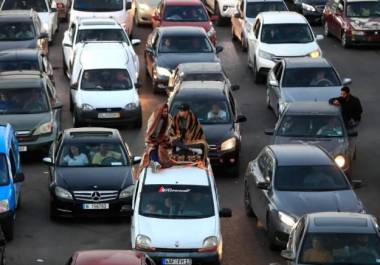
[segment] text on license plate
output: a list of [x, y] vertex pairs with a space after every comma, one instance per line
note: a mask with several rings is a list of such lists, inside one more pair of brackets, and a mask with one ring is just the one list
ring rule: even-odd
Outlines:
[[98, 113], [98, 118], [103, 119], [114, 118], [118, 118], [120, 117], [120, 113], [116, 113], [118, 112], [114, 113]]
[[192, 259], [180, 258], [165, 258], [163, 259], [162, 260], [162, 265], [191, 265], [192, 263]]
[[19, 146], [19, 152], [26, 152], [27, 150], [27, 146]]
[[96, 210], [109, 209], [109, 204], [107, 203], [96, 203], [92, 204], [83, 204], [83, 209], [88, 210]]

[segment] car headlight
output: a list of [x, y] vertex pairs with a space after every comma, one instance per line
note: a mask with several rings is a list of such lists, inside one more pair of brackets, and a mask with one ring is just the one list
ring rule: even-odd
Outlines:
[[169, 76], [171, 75], [171, 71], [169, 69], [162, 67], [156, 67], [156, 71], [157, 75], [162, 76], [170, 77]]
[[153, 250], [155, 249], [151, 247], [151, 239], [147, 236], [139, 234], [140, 235], [137, 235], [135, 242], [135, 248], [138, 250]]
[[207, 237], [203, 242], [202, 248], [198, 250], [200, 251], [198, 252], [212, 252], [217, 251], [218, 246], [219, 242], [217, 237], [215, 236], [209, 236], [211, 237]]
[[211, 26], [207, 33], [207, 35], [209, 38], [216, 34], [216, 32], [213, 26]]
[[55, 195], [60, 198], [71, 200], [73, 199], [73, 198], [71, 193], [65, 189], [58, 186], [56, 186], [55, 189]]
[[265, 51], [264, 51], [260, 49], [259, 52], [259, 57], [269, 60], [273, 60], [274, 55]]
[[316, 10], [314, 7], [308, 4], [302, 3], [302, 8], [306, 10], [306, 11], [315, 12]]
[[361, 36], [365, 35], [365, 33], [366, 32], [362, 31], [353, 30], [351, 31], [352, 35]]
[[133, 110], [137, 109], [138, 105], [135, 103], [128, 103], [125, 107], [126, 110]]
[[293, 227], [296, 222], [295, 218], [291, 217], [290, 215], [286, 214], [283, 212], [279, 211], [278, 214], [279, 218], [281, 221], [282, 222], [288, 226]]
[[313, 51], [307, 55], [311, 58], [317, 58], [321, 57], [321, 52], [318, 48], [318, 50]]
[[124, 189], [120, 192], [119, 198], [123, 198], [132, 197], [134, 190], [135, 186], [133, 185], [130, 186]]
[[334, 160], [335, 162], [338, 166], [338, 167], [342, 168], [344, 167], [346, 162], [344, 157], [343, 155], [339, 155], [337, 156], [336, 156]]
[[236, 138], [234, 137], [232, 138], [231, 138], [225, 141], [221, 144], [221, 151], [225, 151], [234, 149], [236, 146]]
[[5, 200], [1, 200], [0, 203], [0, 213], [3, 213], [9, 211], [9, 202], [6, 198]]
[[52, 132], [53, 128], [53, 124], [52, 122], [48, 122], [46, 123], [45, 123], [41, 125], [34, 131], [33, 135], [35, 135], [50, 134]]
[[92, 106], [88, 104], [82, 104], [82, 110], [86, 111], [90, 111], [94, 109], [93, 106]]

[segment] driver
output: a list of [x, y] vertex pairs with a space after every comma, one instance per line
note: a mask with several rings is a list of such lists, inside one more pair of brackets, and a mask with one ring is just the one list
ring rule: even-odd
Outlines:
[[325, 72], [324, 70], [319, 70], [315, 77], [314, 77], [310, 83], [310, 86], [318, 86], [323, 85], [328, 86], [332, 85], [331, 81], [326, 77]]
[[227, 116], [226, 112], [222, 110], [218, 104], [213, 104], [211, 109], [208, 113], [207, 118], [209, 121], [222, 120], [226, 120]]
[[109, 149], [109, 145], [105, 144], [101, 144], [100, 146], [100, 150], [96, 153], [95, 154], [92, 160], [92, 164], [101, 165], [102, 165], [104, 160], [108, 159], [112, 158], [110, 159], [120, 160], [121, 158], [121, 153], [110, 150]]
[[343, 132], [342, 131], [341, 125], [340, 127], [339, 125], [336, 118], [330, 118], [327, 124], [323, 126], [317, 131], [317, 135], [328, 136], [342, 136]]
[[308, 263], [321, 263], [332, 262], [333, 258], [330, 252], [330, 251], [323, 247], [322, 240], [317, 236], [315, 236], [312, 240], [312, 248], [306, 250], [303, 255], [303, 262]]

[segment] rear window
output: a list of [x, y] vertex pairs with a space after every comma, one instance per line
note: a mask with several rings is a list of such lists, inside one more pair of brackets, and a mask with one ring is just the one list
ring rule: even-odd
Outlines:
[[81, 90], [96, 91], [108, 91], [125, 90], [129, 90], [133, 88], [133, 84], [131, 79], [127, 70], [123, 69], [99, 69], [95, 70], [87, 70], [83, 72], [81, 83]]
[[165, 7], [164, 16], [164, 20], [169, 21], [193, 22], [209, 21], [208, 20], [208, 16], [203, 6], [199, 5], [191, 5], [189, 6], [167, 6]]
[[9, 182], [9, 174], [6, 157], [4, 154], [0, 154], [0, 186], [7, 185]]

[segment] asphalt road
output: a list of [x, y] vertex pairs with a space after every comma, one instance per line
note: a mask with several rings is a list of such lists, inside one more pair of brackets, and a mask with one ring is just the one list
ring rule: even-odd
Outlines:
[[[15, 265], [26, 265], [39, 263], [52, 265], [65, 264], [69, 256], [76, 250], [99, 249], [130, 249], [129, 223], [124, 221], [104, 220], [77, 220], [55, 223], [49, 220], [48, 211], [49, 194], [47, 169], [40, 161], [40, 157], [34, 154], [23, 156], [23, 162], [26, 179], [23, 189], [23, 206], [17, 213], [15, 238], [7, 247], [7, 263]], [[380, 155], [380, 137], [378, 133], [380, 128], [379, 107], [378, 102], [380, 98], [378, 92], [380, 81], [380, 49], [361, 48], [344, 50], [337, 40], [329, 38], [319, 42], [325, 57], [333, 63], [342, 77], [349, 77], [353, 78], [352, 90], [362, 101], [364, 111], [363, 120], [359, 130], [357, 159], [354, 163], [353, 179], [363, 179], [364, 185], [357, 192], [370, 213], [380, 217], [379, 193], [380, 181], [380, 166], [378, 162]], [[232, 82], [240, 85], [241, 89], [235, 93], [238, 102], [243, 113], [247, 116], [248, 120], [242, 127], [243, 140], [240, 166], [243, 173], [248, 161], [255, 157], [264, 145], [270, 142], [270, 138], [263, 133], [263, 129], [273, 127], [275, 120], [273, 113], [265, 107], [265, 87], [254, 84], [252, 75], [247, 66], [247, 58], [237, 43], [232, 42], [230, 27], [217, 28], [218, 44], [224, 46], [224, 50], [220, 55], [224, 66]], [[270, 251], [265, 233], [254, 220], [247, 217], [244, 211], [242, 177], [232, 179], [217, 173], [216, 178], [223, 207], [230, 207], [233, 211], [233, 217], [222, 221], [224, 244], [224, 265], [233, 264], [251, 265], [282, 261], [278, 252]], [[121, 128], [125, 141], [128, 142], [134, 154], [141, 154], [143, 147], [143, 136], [147, 119], [157, 104], [164, 101], [166, 97], [153, 94], [150, 82], [145, 75], [142, 53], [150, 28], [136, 28], [134, 36], [144, 41], [136, 49], [140, 57], [140, 73], [143, 86], [140, 91], [144, 119], [143, 130], [138, 130]], [[65, 24], [61, 24], [60, 31], [50, 51], [50, 57], [54, 68], [58, 93], [65, 106], [63, 110], [63, 124], [65, 128], [71, 127], [72, 123], [68, 107], [69, 83], [62, 71], [62, 54], [60, 45]], [[315, 33], [322, 33], [321, 27], [315, 27]]]

